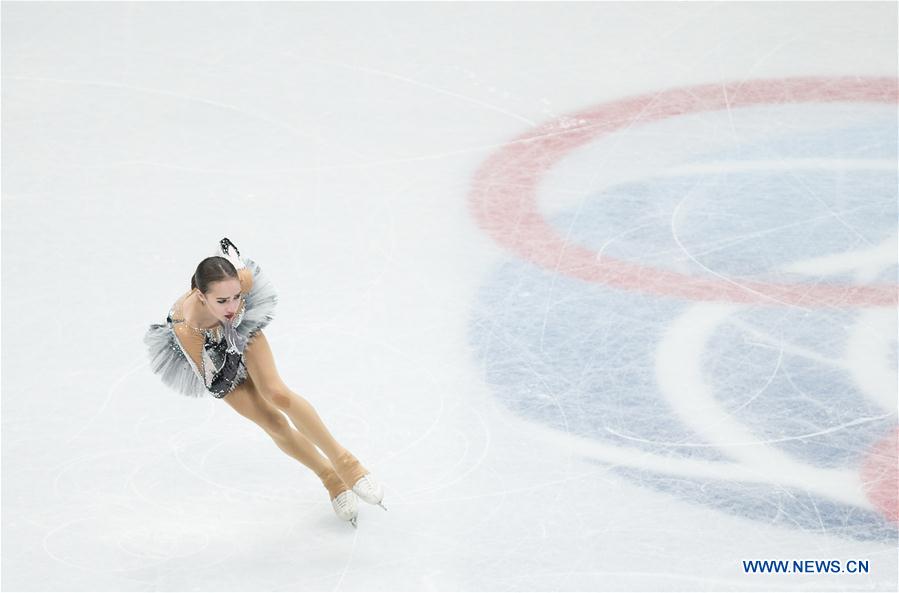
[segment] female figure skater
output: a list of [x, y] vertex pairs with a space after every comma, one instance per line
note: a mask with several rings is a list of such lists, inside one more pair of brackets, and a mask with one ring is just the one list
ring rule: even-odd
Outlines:
[[[270, 347], [262, 330], [272, 319], [278, 295], [257, 263], [241, 255], [229, 238], [222, 238], [214, 255], [201, 261], [191, 279], [191, 291], [181, 296], [169, 311], [165, 324], [151, 324], [145, 335], [153, 372], [159, 374], [164, 384], [182, 394], [197, 397], [208, 394], [223, 399], [239, 413], [258, 424], [283, 451], [311, 469], [324, 483], [337, 516], [357, 527], [357, 496], [368, 503], [384, 507], [382, 488], [356, 458], [331, 435], [310, 403], [287, 387], [277, 372]], [[299, 431], [290, 426], [282, 412], [288, 416]]]

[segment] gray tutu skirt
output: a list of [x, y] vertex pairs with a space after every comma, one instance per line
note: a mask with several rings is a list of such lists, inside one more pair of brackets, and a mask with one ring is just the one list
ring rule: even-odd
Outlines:
[[[194, 397], [212, 396], [220, 399], [246, 380], [247, 372], [242, 355], [239, 362], [231, 389], [226, 393], [215, 393], [207, 389], [203, 381], [194, 370], [193, 365], [182, 349], [174, 331], [172, 318], [173, 312], [171, 308], [164, 324], [150, 324], [144, 336], [144, 342], [148, 349], [151, 370], [161, 378], [163, 384], [183, 395]], [[245, 297], [245, 311], [233, 330], [248, 342], [255, 333], [264, 328], [272, 321], [278, 298], [275, 289], [257, 263], [246, 257], [240, 257], [253, 276], [253, 285]], [[215, 329], [208, 331], [206, 338], [207, 345], [215, 345], [212, 336], [216, 335]]]

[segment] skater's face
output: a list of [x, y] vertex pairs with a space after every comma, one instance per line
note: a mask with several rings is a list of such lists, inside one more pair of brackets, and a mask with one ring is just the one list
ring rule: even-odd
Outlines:
[[241, 287], [239, 279], [230, 279], [214, 282], [210, 284], [209, 290], [205, 295], [206, 304], [210, 312], [220, 321], [229, 320], [235, 315], [241, 304]]

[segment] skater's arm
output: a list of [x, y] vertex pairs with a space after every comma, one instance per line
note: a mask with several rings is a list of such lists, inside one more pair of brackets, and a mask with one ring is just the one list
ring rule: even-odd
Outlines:
[[252, 271], [248, 268], [245, 267], [238, 270], [238, 275], [240, 282], [241, 286], [241, 290], [243, 293], [245, 295], [249, 293], [253, 285], [253, 278]]
[[217, 246], [215, 254], [228, 259], [236, 268], [241, 286], [241, 289], [244, 294], [248, 294], [253, 285], [253, 275], [251, 270], [247, 268], [245, 263], [237, 251], [233, 244], [227, 245], [227, 249], [222, 249], [222, 241], [229, 241], [224, 237]]

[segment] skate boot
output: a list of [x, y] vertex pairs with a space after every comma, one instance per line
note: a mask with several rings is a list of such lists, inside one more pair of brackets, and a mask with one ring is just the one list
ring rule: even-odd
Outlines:
[[334, 465], [335, 469], [346, 484], [352, 484], [352, 491], [360, 498], [367, 503], [381, 506], [386, 512], [387, 508], [383, 503], [384, 493], [380, 484], [376, 482], [370, 472], [348, 451], [338, 457]]
[[339, 518], [352, 524], [354, 528], [357, 528], [357, 501], [355, 493], [350, 490], [339, 476], [332, 468], [328, 468], [324, 473], [318, 474], [323, 483], [328, 491], [332, 503], [332, 507]]

